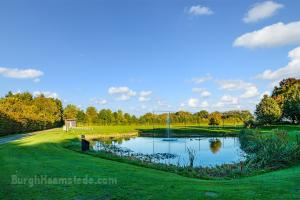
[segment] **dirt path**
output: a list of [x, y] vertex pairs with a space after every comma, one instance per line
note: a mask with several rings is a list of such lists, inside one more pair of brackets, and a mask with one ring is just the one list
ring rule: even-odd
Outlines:
[[3, 144], [16, 140], [21, 139], [25, 137], [27, 137], [35, 134], [37, 133], [27, 133], [25, 134], [17, 134], [9, 136], [5, 136], [0, 138], [0, 145]]
[[2, 144], [9, 143], [9, 142], [21, 139], [27, 137], [38, 134], [44, 132], [46, 132], [51, 130], [53, 129], [49, 129], [47, 130], [39, 131], [28, 133], [21, 134], [17, 134], [6, 136], [0, 137], [0, 145]]

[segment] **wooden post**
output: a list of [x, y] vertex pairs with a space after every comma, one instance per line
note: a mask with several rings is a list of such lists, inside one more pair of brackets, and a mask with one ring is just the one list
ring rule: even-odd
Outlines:
[[84, 151], [88, 151], [89, 150], [89, 146], [90, 142], [86, 140], [85, 139], [85, 135], [81, 135], [81, 150]]

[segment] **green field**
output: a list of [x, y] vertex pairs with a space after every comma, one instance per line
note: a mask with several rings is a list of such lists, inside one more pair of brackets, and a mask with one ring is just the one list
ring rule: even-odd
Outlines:
[[[74, 152], [68, 149], [64, 148], [65, 144], [83, 134], [94, 136], [97, 135], [116, 136], [128, 132], [136, 132], [143, 129], [151, 130], [152, 127], [116, 126], [118, 127], [93, 127], [89, 130], [74, 130], [67, 133], [59, 129], [55, 129], [48, 131], [17, 141], [2, 145], [0, 145], [0, 182], [1, 186], [0, 199], [300, 199], [300, 165], [286, 169], [251, 177], [229, 180], [202, 180], [183, 177], [175, 174], [112, 161]], [[37, 176], [45, 176], [55, 178], [60, 178], [87, 177], [97, 179], [110, 178], [118, 180], [116, 184], [102, 184], [98, 185], [92, 184], [39, 184], [31, 186], [30, 184], [11, 185], [11, 175], [16, 175], [20, 178], [29, 178]], [[296, 134], [300, 131], [299, 126], [294, 127], [284, 126], [282, 127], [272, 127], [264, 128], [263, 131], [267, 132], [275, 128], [288, 130], [291, 140], [296, 139]], [[227, 131], [237, 133], [240, 128], [235, 129], [231, 127], [213, 128], [208, 134]], [[197, 129], [203, 134], [208, 127], [202, 127], [192, 126], [191, 129]], [[187, 127], [177, 127], [177, 129], [183, 129]]]
[[[121, 133], [129, 133], [127, 132], [136, 133], [141, 133], [145, 135], [149, 135], [149, 136], [153, 134], [159, 136], [166, 135], [166, 125], [122, 125], [118, 126], [95, 126], [83, 127], [89, 130], [80, 130], [80, 126], [77, 130], [70, 130], [76, 134], [79, 132], [89, 135], [114, 135], [114, 133], [117, 137]], [[198, 135], [205, 135], [209, 134], [210, 136], [215, 135], [237, 135], [242, 128], [242, 126], [234, 126], [230, 125], [224, 126], [219, 126], [213, 127], [205, 125], [179, 125], [171, 125], [171, 134], [174, 136]]]

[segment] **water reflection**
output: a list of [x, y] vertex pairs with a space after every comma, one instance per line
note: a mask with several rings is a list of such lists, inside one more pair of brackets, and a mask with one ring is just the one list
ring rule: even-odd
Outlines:
[[222, 144], [222, 142], [218, 139], [211, 139], [209, 140], [210, 144], [210, 149], [213, 154], [215, 154], [219, 152], [221, 148]]
[[[195, 162], [195, 166], [213, 166], [228, 163], [238, 162], [243, 159], [243, 152], [240, 148], [240, 144], [238, 138], [234, 137], [229, 137], [225, 138], [219, 137], [202, 137], [180, 138], [176, 138], [176, 140], [164, 140], [164, 138], [138, 137], [130, 138], [120, 138], [100, 139], [99, 142], [106, 145], [110, 145], [120, 150], [124, 149], [132, 151], [132, 155], [140, 155], [142, 154], [147, 156], [154, 157], [156, 162], [179, 165], [183, 166], [188, 164], [189, 160], [187, 149], [189, 148], [195, 150], [196, 154]], [[177, 155], [172, 157], [166, 157], [169, 159], [158, 159], [165, 155], [172, 155]], [[97, 148], [94, 141], [94, 150], [100, 150], [98, 145]]]
[[101, 143], [103, 143], [107, 145], [111, 145], [116, 144], [120, 145], [124, 142], [134, 138], [135, 137], [111, 137], [107, 138], [104, 138], [94, 139], [94, 141], [101, 141]]

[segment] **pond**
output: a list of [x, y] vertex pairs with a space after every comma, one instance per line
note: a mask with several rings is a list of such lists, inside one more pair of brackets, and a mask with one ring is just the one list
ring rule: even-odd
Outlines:
[[183, 166], [189, 165], [189, 155], [188, 150], [193, 150], [195, 157], [194, 166], [215, 166], [217, 165], [234, 163], [242, 161], [245, 153], [241, 149], [239, 139], [236, 137], [198, 137], [176, 138], [150, 137], [135, 137], [131, 138], [122, 138], [106, 140], [99, 140], [93, 143], [93, 149], [97, 151], [103, 150], [103, 145], [117, 149], [120, 153], [120, 149], [124, 152], [130, 153], [133, 156], [140, 158], [144, 156], [154, 156], [152, 162], [157, 162], [167, 164], [171, 164]]

